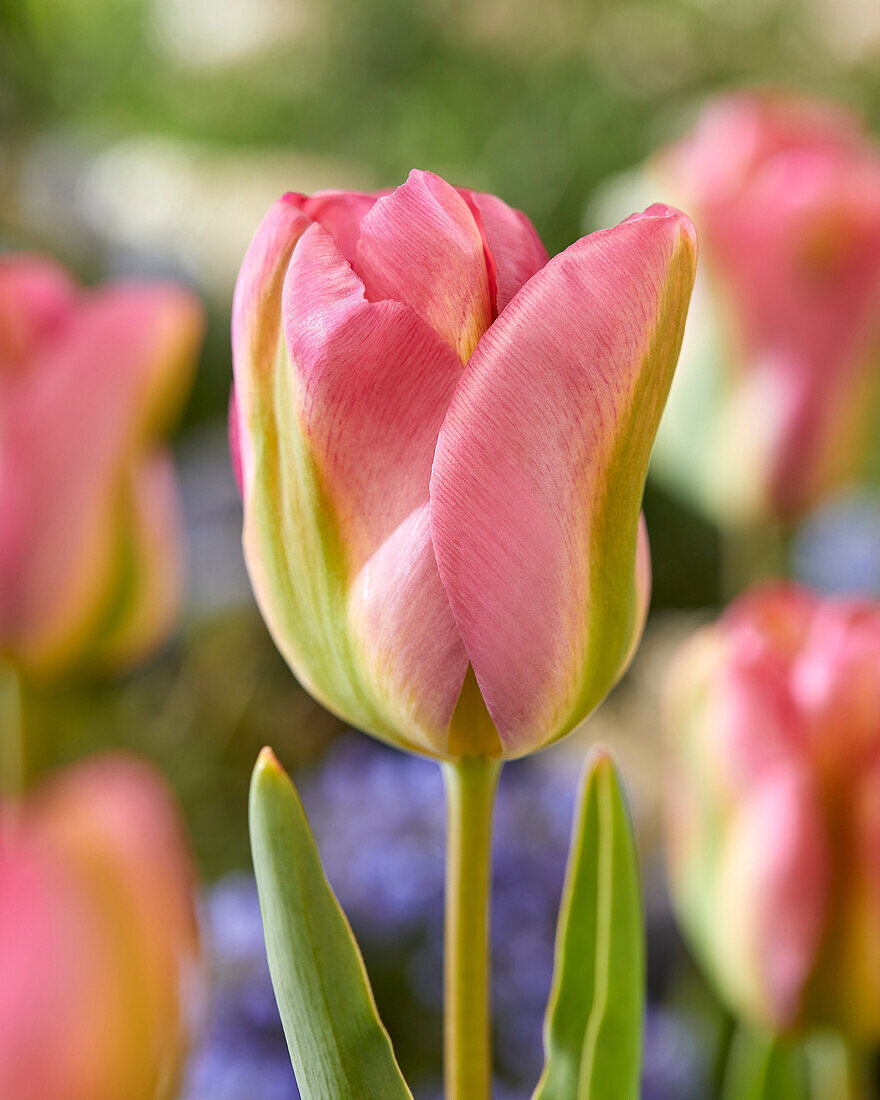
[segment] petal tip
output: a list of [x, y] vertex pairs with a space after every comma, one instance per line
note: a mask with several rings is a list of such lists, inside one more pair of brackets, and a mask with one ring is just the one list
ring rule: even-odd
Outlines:
[[696, 249], [698, 239], [696, 229], [693, 222], [689, 216], [677, 208], [664, 203], [653, 203], [641, 212], [637, 212], [626, 218], [623, 224], [630, 222], [648, 219], [673, 223], [678, 232], [689, 241], [692, 246]]

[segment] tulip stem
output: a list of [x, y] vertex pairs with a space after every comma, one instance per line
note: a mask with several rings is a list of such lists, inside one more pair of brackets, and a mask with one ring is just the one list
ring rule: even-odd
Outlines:
[[831, 1032], [819, 1032], [808, 1037], [804, 1043], [809, 1070], [811, 1097], [815, 1100], [865, 1100], [872, 1095], [869, 1085], [867, 1060], [862, 1053], [848, 1043], [843, 1037]]
[[23, 795], [26, 781], [26, 760], [20, 679], [16, 671], [0, 662], [0, 794], [10, 799], [17, 799]]
[[492, 1065], [490, 1027], [489, 962], [489, 910], [491, 835], [494, 799], [501, 763], [479, 757], [443, 765], [447, 799], [447, 833], [444, 1057], [446, 1100], [488, 1100], [491, 1094]]

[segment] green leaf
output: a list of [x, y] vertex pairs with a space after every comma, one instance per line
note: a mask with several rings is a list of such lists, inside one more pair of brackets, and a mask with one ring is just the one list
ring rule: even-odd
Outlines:
[[619, 781], [609, 755], [600, 750], [592, 755], [585, 769], [578, 809], [576, 813], [557, 933], [555, 973], [545, 1021], [545, 1067], [532, 1100], [637, 1100], [639, 1094], [645, 975], [645, 945], [638, 864], [634, 838]]
[[361, 955], [346, 918], [327, 881], [305, 814], [294, 786], [269, 749], [263, 749], [253, 773], [250, 795], [250, 824], [251, 842], [271, 977], [299, 1090], [304, 1100], [413, 1100], [397, 1064], [388, 1035], [379, 1018]]
[[724, 1100], [809, 1100], [810, 1094], [808, 1067], [803, 1049], [782, 1039], [741, 1028], [737, 1032], [731, 1048], [724, 1084]]

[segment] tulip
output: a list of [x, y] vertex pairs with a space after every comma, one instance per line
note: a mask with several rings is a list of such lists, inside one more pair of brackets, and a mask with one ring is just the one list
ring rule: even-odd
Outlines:
[[202, 310], [189, 291], [166, 284], [115, 284], [87, 292], [77, 288], [65, 272], [49, 260], [26, 255], [0, 256], [0, 659], [29, 675], [56, 675], [82, 666], [115, 667], [135, 662], [161, 642], [174, 622], [179, 601], [180, 567], [177, 490], [170, 455], [160, 441], [186, 396], [202, 333]]
[[177, 1093], [193, 996], [198, 991], [198, 944], [189, 859], [178, 814], [162, 782], [146, 765], [124, 756], [111, 755], [71, 767], [14, 809], [0, 806], [0, 932], [0, 1096], [28, 1100], [173, 1100]]
[[583, 721], [623, 672], [642, 632], [650, 585], [650, 562], [640, 507], [649, 454], [677, 358], [695, 271], [695, 233], [687, 217], [661, 205], [579, 241], [550, 260], [529, 220], [494, 196], [453, 187], [432, 173], [416, 171], [397, 190], [379, 195], [338, 192], [286, 195], [271, 208], [251, 244], [238, 280], [233, 311], [234, 398], [231, 437], [244, 503], [244, 553], [262, 614], [283, 654], [306, 688], [342, 719], [394, 744], [446, 761], [521, 757], [565, 735]]
[[674, 901], [687, 938], [727, 1003], [748, 1022], [779, 1032], [810, 1026], [831, 1026], [860, 1042], [880, 1039], [880, 602], [822, 598], [801, 587], [776, 585], [752, 590], [731, 605], [718, 622], [699, 631], [679, 652], [670, 675], [667, 722], [673, 747], [673, 777], [669, 792], [669, 870]]
[[704, 258], [679, 367], [657, 443], [653, 471], [719, 525], [735, 528], [796, 521], [838, 488], [862, 476], [869, 461], [880, 398], [880, 153], [854, 118], [837, 106], [776, 93], [739, 93], [710, 102], [689, 134], [655, 158], [640, 186], [682, 203], [695, 218]]

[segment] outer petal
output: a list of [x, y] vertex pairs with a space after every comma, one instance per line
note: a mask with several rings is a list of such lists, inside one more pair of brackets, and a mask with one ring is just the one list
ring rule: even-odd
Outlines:
[[163, 450], [146, 457], [136, 465], [128, 493], [130, 514], [125, 523], [122, 535], [120, 585], [107, 610], [105, 619], [89, 647], [92, 663], [99, 667], [120, 668], [132, 665], [148, 656], [172, 632], [180, 606], [182, 579], [182, 537], [176, 474], [170, 453]]
[[239, 417], [238, 402], [237, 404], [234, 384], [231, 388], [228, 409], [227, 422], [231, 467], [240, 495], [244, 494], [244, 480], [241, 450], [242, 444], [242, 429]]
[[649, 538], [644, 514], [641, 512], [639, 519], [634, 580], [636, 605], [635, 620], [629, 650], [620, 669], [618, 678], [623, 675], [631, 663], [640, 644], [650, 609], [653, 576]]
[[301, 212], [302, 196], [289, 193], [273, 204], [260, 225], [247, 252], [236, 285], [232, 313], [232, 347], [235, 384], [230, 416], [237, 416], [229, 430], [236, 444], [233, 452], [235, 473], [246, 502], [254, 473], [255, 457], [252, 446], [262, 440], [257, 430], [272, 410], [262, 407], [261, 396], [270, 386], [277, 363], [281, 333], [280, 299], [284, 279], [295, 245], [312, 222]]
[[8, 499], [15, 522], [0, 528], [0, 556], [6, 568], [2, 578], [0, 634], [24, 664], [37, 671], [55, 670], [80, 658], [83, 641], [95, 630], [118, 583], [119, 524], [124, 521], [126, 487], [135, 455], [178, 409], [190, 380], [202, 327], [201, 310], [193, 297], [176, 287], [134, 285], [97, 292], [84, 302], [54, 339], [47, 342], [0, 412], [0, 509]]
[[433, 559], [427, 510], [430, 472], [436, 436], [461, 369], [457, 357], [409, 307], [393, 301], [368, 302], [360, 281], [327, 231], [314, 224], [294, 248], [281, 299], [279, 267], [261, 254], [260, 233], [243, 268], [244, 277], [261, 267], [273, 273], [260, 309], [252, 315], [237, 305], [236, 324], [240, 333], [257, 332], [283, 311], [286, 343], [275, 329], [275, 346], [254, 362], [243, 340], [236, 348], [236, 398], [245, 438], [259, 441], [259, 451], [245, 457], [245, 552], [254, 587], [273, 636], [297, 675], [330, 709], [370, 732], [443, 756], [448, 725], [468, 663]]
[[718, 862], [719, 877], [713, 894], [714, 910], [710, 913], [712, 966], [736, 1007], [750, 1018], [778, 1032], [789, 1029], [798, 1021], [808, 980], [815, 964], [828, 914], [831, 855], [819, 808], [819, 796], [805, 772], [778, 770], [761, 781], [737, 811], [726, 832]]
[[0, 1095], [26, 1100], [110, 1100], [118, 1083], [118, 1071], [107, 1051], [113, 1044], [105, 1027], [96, 1026], [96, 1020], [106, 1021], [110, 1015], [100, 969], [96, 964], [94, 914], [64, 866], [38, 844], [0, 838], [0, 963], [4, 979], [0, 984]]
[[639, 510], [650, 450], [675, 365], [694, 276], [696, 249], [692, 225], [682, 214], [653, 207], [647, 214], [580, 241], [554, 259], [527, 283], [481, 341], [455, 393], [439, 439], [432, 480], [432, 529], [440, 572], [480, 688], [508, 754], [524, 753], [570, 731], [595, 707], [613, 683], [631, 647], [637, 608], [634, 578]]
[[379, 199], [362, 221], [355, 265], [371, 301], [387, 299], [408, 304], [466, 363], [480, 337], [492, 321], [491, 287], [481, 232], [465, 200], [448, 183], [431, 173], [413, 170], [407, 181], [392, 193]]
[[502, 312], [522, 286], [548, 262], [549, 256], [531, 221], [520, 211], [509, 206], [499, 198], [491, 194], [461, 189], [461, 193], [478, 219], [484, 234], [487, 248], [494, 263], [496, 287], [495, 302], [495, 314]]

